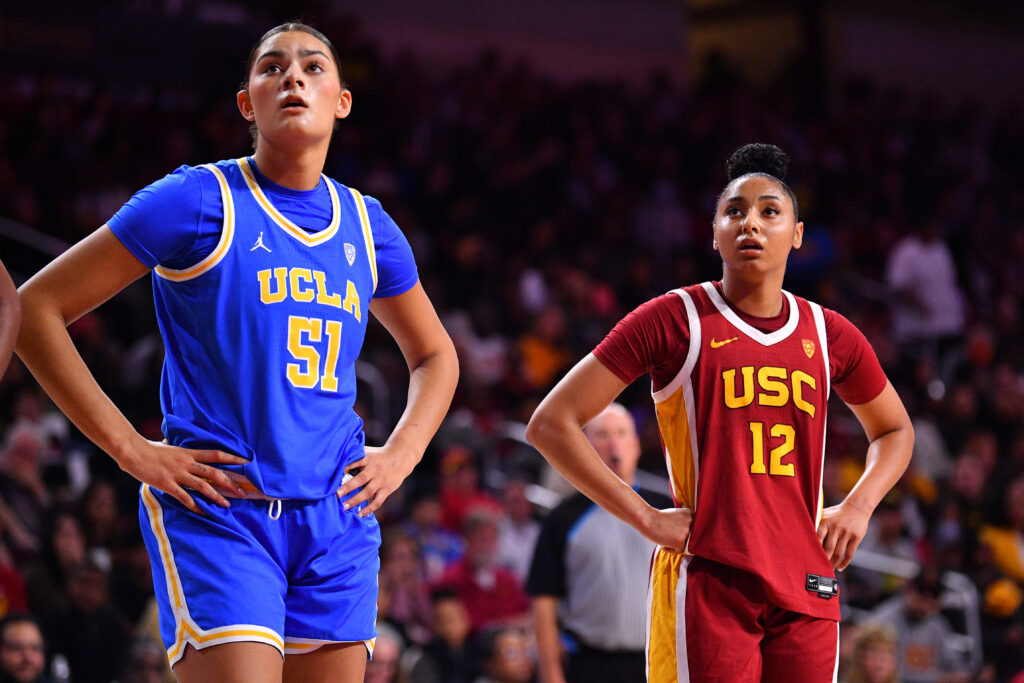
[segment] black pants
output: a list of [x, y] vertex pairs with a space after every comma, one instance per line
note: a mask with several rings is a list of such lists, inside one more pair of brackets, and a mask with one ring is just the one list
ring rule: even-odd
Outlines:
[[631, 652], [627, 651], [611, 652], [593, 649], [581, 646], [577, 652], [569, 655], [566, 670], [566, 683], [592, 683], [596, 681], [603, 683], [642, 683], [645, 679], [645, 655], [643, 651]]

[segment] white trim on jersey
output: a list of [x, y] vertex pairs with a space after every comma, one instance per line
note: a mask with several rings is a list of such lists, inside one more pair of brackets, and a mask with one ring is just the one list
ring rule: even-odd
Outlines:
[[682, 367], [675, 377], [664, 387], [657, 391], [652, 391], [652, 398], [657, 403], [663, 402], [678, 390], [688, 379], [690, 374], [695, 366], [699, 355], [702, 337], [695, 305], [688, 293], [681, 289], [676, 289], [671, 292], [680, 297], [684, 304], [686, 311], [690, 337], [688, 353]]
[[372, 232], [364, 199], [361, 193], [353, 188], [348, 188], [355, 201], [362, 228], [366, 250], [368, 256], [373, 282], [373, 292], [376, 291], [378, 280], [375, 249]]
[[818, 334], [818, 339], [824, 365], [826, 381], [827, 381], [825, 396], [826, 402], [830, 397], [831, 380], [830, 361], [830, 354], [827, 339], [827, 333], [823, 313], [820, 305], [814, 302], [808, 301], [811, 309], [814, 321]]
[[688, 566], [693, 557], [688, 555], [681, 560], [675, 594], [676, 638], [677, 683], [689, 683], [690, 679], [688, 660], [686, 621], [686, 599], [688, 579]]
[[240, 158], [236, 160], [245, 181], [256, 202], [272, 221], [286, 233], [304, 245], [312, 247], [317, 246], [331, 239], [338, 231], [340, 224], [340, 201], [334, 183], [322, 173], [321, 177], [326, 184], [330, 196], [332, 207], [332, 219], [329, 225], [321, 231], [311, 234], [290, 220], [276, 208], [263, 191], [257, 182], [254, 174], [246, 158]]
[[226, 179], [220, 169], [211, 164], [205, 164], [199, 167], [212, 171], [219, 185], [224, 216], [223, 215], [221, 237], [213, 251], [197, 264], [185, 269], [172, 269], [157, 265], [152, 271], [158, 276], [169, 281], [180, 282], [191, 280], [210, 270], [218, 264], [227, 253], [233, 241], [235, 221], [235, 215], [233, 199]]
[[711, 282], [703, 282], [702, 286], [712, 302], [722, 315], [735, 327], [753, 340], [764, 346], [771, 346], [784, 340], [796, 329], [799, 321], [799, 314], [794, 297], [789, 292], [781, 290], [789, 303], [790, 310], [788, 320], [780, 329], [770, 333], [765, 333], [744, 322], [734, 310], [730, 307]]
[[[657, 392], [652, 391], [652, 397], [655, 403], [660, 403], [666, 400], [682, 387], [684, 393], [683, 398], [689, 426], [689, 435], [694, 474], [693, 509], [696, 510], [697, 502], [697, 484], [700, 472], [694, 394], [691, 374], [699, 358], [702, 339], [702, 330], [696, 308], [691, 296], [683, 289], [672, 290], [683, 302], [686, 311], [689, 334], [689, 347], [683, 366], [670, 383]], [[671, 458], [666, 448], [664, 455], [672, 492], [674, 497], [676, 489], [672, 474]], [[683, 552], [688, 553], [688, 540]]]
[[833, 674], [832, 683], [838, 683], [838, 670], [840, 650], [840, 623], [836, 621], [836, 654]]
[[[823, 313], [821, 307], [816, 303], [808, 301], [811, 309], [814, 322], [818, 335], [818, 342], [824, 367], [825, 387], [824, 393], [825, 399], [821, 408], [825, 414], [823, 420], [822, 431], [823, 435], [827, 433], [827, 406], [830, 395], [831, 385], [830, 357]], [[825, 460], [825, 446], [826, 442], [823, 436], [820, 470], [818, 498], [816, 508], [815, 529], [817, 530], [822, 518], [824, 497], [823, 490], [823, 484]]]

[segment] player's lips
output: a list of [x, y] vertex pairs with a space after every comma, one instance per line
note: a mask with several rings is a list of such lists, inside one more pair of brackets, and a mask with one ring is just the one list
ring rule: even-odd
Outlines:
[[760, 242], [752, 238], [745, 238], [739, 242], [738, 249], [740, 252], [747, 253], [758, 252], [763, 251], [764, 247]]
[[281, 105], [281, 109], [302, 108], [308, 108], [308, 105], [303, 98], [297, 95], [290, 95], [285, 97]]

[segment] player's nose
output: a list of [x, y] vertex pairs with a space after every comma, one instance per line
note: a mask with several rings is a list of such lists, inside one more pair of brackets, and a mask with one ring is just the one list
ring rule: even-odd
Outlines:
[[753, 211], [751, 211], [746, 214], [741, 224], [741, 228], [744, 233], [758, 233], [761, 231], [762, 227], [759, 222]]
[[294, 87], [304, 87], [304, 81], [301, 70], [295, 63], [291, 63], [286, 71], [282, 80], [282, 85], [283, 89], [290, 89]]

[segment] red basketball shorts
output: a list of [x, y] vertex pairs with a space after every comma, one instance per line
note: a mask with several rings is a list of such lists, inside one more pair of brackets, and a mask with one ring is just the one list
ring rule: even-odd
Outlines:
[[759, 577], [733, 567], [659, 548], [654, 555], [648, 601], [647, 673], [650, 683], [687, 682], [753, 682], [810, 683], [836, 680], [839, 632], [838, 623], [779, 608], [767, 600]]

